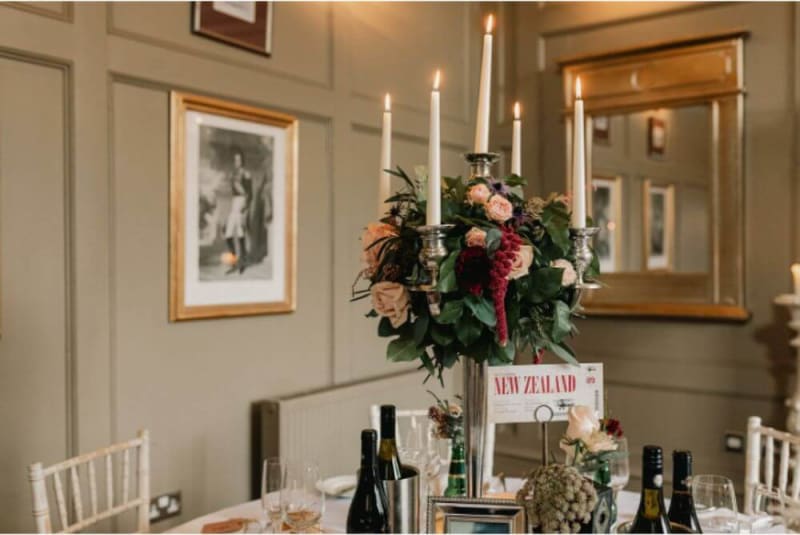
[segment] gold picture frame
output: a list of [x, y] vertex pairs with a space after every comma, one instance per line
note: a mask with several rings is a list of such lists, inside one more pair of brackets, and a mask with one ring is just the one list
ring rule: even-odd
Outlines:
[[169, 319], [173, 321], [293, 312], [296, 307], [296, 269], [298, 120], [289, 115], [220, 99], [176, 91], [171, 91], [170, 264]]

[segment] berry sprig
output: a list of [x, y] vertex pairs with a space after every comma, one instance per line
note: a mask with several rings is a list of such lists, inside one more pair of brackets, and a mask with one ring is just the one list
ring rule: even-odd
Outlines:
[[508, 339], [508, 330], [505, 305], [505, 298], [508, 286], [508, 276], [512, 269], [513, 263], [519, 251], [522, 241], [520, 237], [509, 227], [503, 227], [499, 246], [492, 259], [492, 266], [490, 270], [489, 287], [491, 291], [496, 315], [498, 340], [500, 346], [505, 347]]

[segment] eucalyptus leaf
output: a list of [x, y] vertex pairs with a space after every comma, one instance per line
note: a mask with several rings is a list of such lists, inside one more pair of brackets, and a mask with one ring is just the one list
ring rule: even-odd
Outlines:
[[496, 228], [491, 228], [487, 230], [486, 241], [486, 246], [487, 254], [492, 255], [498, 249], [500, 245], [500, 241], [502, 234], [500, 230]]
[[387, 345], [387, 359], [396, 362], [401, 362], [412, 361], [418, 358], [423, 353], [424, 349], [418, 346], [413, 337], [402, 336], [392, 341]]
[[378, 335], [381, 337], [388, 337], [397, 335], [399, 331], [392, 326], [390, 321], [388, 317], [382, 317], [379, 322], [378, 329]]
[[558, 268], [546, 267], [531, 271], [529, 284], [530, 298], [534, 303], [542, 303], [550, 300], [557, 296], [561, 290], [563, 268]]
[[569, 306], [562, 301], [558, 300], [554, 304], [553, 322], [551, 334], [552, 339], [556, 342], [559, 342], [572, 331], [572, 326], [570, 317], [571, 313]]
[[482, 329], [482, 324], [470, 315], [462, 315], [456, 323], [455, 328], [456, 336], [461, 343], [465, 346], [469, 346], [479, 339]]
[[426, 334], [428, 330], [429, 321], [429, 317], [426, 313], [422, 315], [418, 316], [416, 320], [413, 325], [413, 332], [414, 340], [417, 345], [422, 345]]
[[455, 265], [460, 251], [456, 250], [451, 253], [440, 265], [440, 277], [438, 285], [438, 289], [442, 292], [452, 292], [457, 289], [457, 285], [455, 269]]
[[438, 323], [443, 324], [454, 324], [462, 314], [464, 301], [462, 300], [452, 300], [446, 302], [438, 316], [434, 316], [434, 320]]
[[430, 335], [436, 345], [443, 346], [449, 346], [454, 341], [455, 337], [451, 328], [434, 322], [431, 326]]
[[465, 299], [467, 305], [478, 320], [490, 327], [494, 327], [497, 322], [493, 305], [488, 300], [481, 296], [476, 296], [472, 294], [468, 294]]
[[555, 355], [564, 361], [569, 364], [575, 365], [579, 365], [579, 364], [571, 350], [566, 344], [559, 344], [547, 341], [545, 345], [546, 349], [547, 349]]

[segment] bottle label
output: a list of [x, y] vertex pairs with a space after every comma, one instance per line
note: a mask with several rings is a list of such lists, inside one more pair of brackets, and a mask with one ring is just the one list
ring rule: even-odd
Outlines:
[[657, 519], [660, 515], [659, 490], [644, 488], [644, 516], [649, 519]]

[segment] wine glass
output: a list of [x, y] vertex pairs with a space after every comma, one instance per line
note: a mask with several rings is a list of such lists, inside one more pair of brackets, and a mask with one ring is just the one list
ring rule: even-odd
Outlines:
[[615, 438], [617, 446], [616, 455], [612, 456], [609, 462], [609, 467], [611, 479], [610, 486], [612, 487], [615, 499], [619, 491], [623, 490], [627, 485], [629, 481], [630, 475], [629, 454], [627, 438], [623, 437]]
[[313, 527], [318, 524], [324, 511], [325, 501], [324, 493], [316, 490], [320, 479], [318, 466], [314, 462], [304, 461], [288, 461], [286, 469], [286, 476], [280, 494], [280, 504], [283, 519], [293, 532], [300, 533], [307, 533]]
[[692, 478], [691, 485], [693, 498], [698, 519], [703, 532], [710, 533], [737, 533], [739, 528], [738, 519], [738, 512], [733, 481], [725, 477], [716, 475], [699, 475]]
[[276, 457], [271, 457], [263, 460], [261, 487], [261, 503], [263, 514], [263, 522], [261, 527], [264, 531], [269, 527], [272, 532], [280, 532], [281, 509], [280, 498], [280, 490], [282, 489], [285, 475], [286, 465], [284, 461]]

